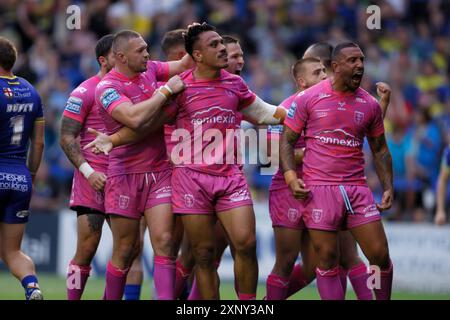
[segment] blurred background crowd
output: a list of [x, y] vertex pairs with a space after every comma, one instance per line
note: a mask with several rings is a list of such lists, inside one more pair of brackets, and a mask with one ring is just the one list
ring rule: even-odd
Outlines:
[[[95, 42], [102, 36], [125, 28], [139, 31], [148, 42], [152, 59], [164, 60], [159, 43], [165, 32], [177, 28], [183, 28], [195, 21], [206, 21], [216, 26], [221, 34], [233, 34], [240, 39], [246, 62], [243, 75], [249, 86], [258, 96], [269, 102], [277, 104], [293, 93], [295, 89], [290, 73], [290, 67], [309, 45], [318, 41], [326, 41], [333, 45], [347, 39], [355, 40], [366, 54], [365, 75], [362, 86], [376, 96], [375, 82], [386, 81], [392, 88], [391, 102], [385, 124], [388, 142], [393, 158], [396, 198], [394, 207], [387, 215], [388, 219], [411, 221], [431, 221], [434, 214], [436, 184], [443, 150], [448, 143], [447, 136], [450, 120], [450, 0], [393, 0], [371, 1], [337, 0], [122, 0], [69, 1], [65, 0], [0, 0], [0, 35], [14, 41], [20, 54], [13, 73], [25, 78], [35, 85], [43, 98], [46, 121], [46, 141], [45, 158], [38, 173], [32, 205], [34, 209], [57, 210], [68, 205], [73, 169], [59, 146], [58, 137], [61, 115], [70, 92], [81, 82], [96, 73], [98, 68], [94, 52]], [[248, 176], [256, 200], [267, 199], [270, 177], [261, 176], [258, 166], [247, 166]], [[367, 16], [366, 9], [371, 3], [381, 7], [381, 29], [369, 30], [366, 25]], [[66, 27], [67, 7], [74, 4], [81, 8], [81, 30], [70, 30]], [[367, 175], [370, 186], [379, 195], [381, 190], [370, 157], [370, 151], [366, 148], [368, 166]]]

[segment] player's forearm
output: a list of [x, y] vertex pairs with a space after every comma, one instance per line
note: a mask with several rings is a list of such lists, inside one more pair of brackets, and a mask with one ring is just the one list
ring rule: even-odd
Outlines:
[[71, 163], [73, 164], [75, 168], [79, 168], [80, 165], [86, 161], [83, 155], [82, 156], [81, 148], [79, 143], [75, 138], [68, 136], [61, 136], [60, 141], [60, 145], [62, 149]]
[[295, 152], [295, 163], [298, 165], [302, 164], [304, 156], [304, 152], [305, 148], [296, 148], [294, 152]]
[[27, 159], [27, 166], [32, 176], [34, 176], [37, 172], [39, 168], [41, 161], [44, 148], [44, 141], [35, 141], [30, 144], [30, 147]]
[[194, 63], [190, 55], [186, 54], [178, 61], [173, 61], [169, 62], [169, 78], [175, 75], [177, 75], [185, 71], [186, 70], [194, 67]]
[[149, 99], [141, 102], [131, 106], [128, 106], [126, 110], [126, 116], [120, 120], [124, 125], [134, 130], [138, 130], [148, 122], [153, 122], [159, 113], [162, 107], [168, 99], [170, 92], [166, 97], [158, 91]]
[[387, 190], [393, 190], [393, 178], [392, 159], [391, 155], [388, 149], [386, 148], [374, 154], [374, 163], [377, 175], [384, 191]]
[[113, 145], [113, 147], [117, 147], [123, 145], [136, 142], [140, 140], [145, 136], [127, 127], [124, 127], [112, 135], [110, 136], [111, 142]]
[[296, 171], [295, 151], [294, 144], [288, 140], [288, 137], [283, 133], [280, 139], [280, 145], [279, 149], [280, 159], [280, 163], [283, 174], [284, 173], [290, 170]]
[[283, 123], [286, 113], [286, 109], [282, 107], [276, 106], [265, 102], [257, 96], [255, 101], [247, 107], [240, 112], [244, 115], [245, 119], [254, 124], [259, 125], [274, 125], [278, 124]]
[[382, 111], [382, 115], [383, 119], [385, 118], [388, 107], [389, 105], [390, 99], [391, 98], [383, 96], [379, 101], [380, 106]]
[[448, 179], [445, 173], [441, 173], [439, 176], [438, 180], [437, 193], [437, 211], [444, 212], [445, 212], [445, 206], [447, 191], [447, 183]]
[[81, 130], [82, 126], [79, 122], [67, 117], [63, 117], [61, 124], [60, 133], [60, 145], [62, 149], [71, 163], [73, 164], [75, 168], [79, 168], [82, 163], [87, 162], [82, 154], [81, 148], [78, 140], [77, 139]]

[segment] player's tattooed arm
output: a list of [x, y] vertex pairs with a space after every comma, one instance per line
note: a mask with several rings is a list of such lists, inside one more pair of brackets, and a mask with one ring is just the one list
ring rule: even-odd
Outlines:
[[293, 195], [297, 199], [306, 199], [310, 191], [301, 179], [298, 179], [296, 172], [295, 145], [300, 135], [288, 127], [284, 125], [284, 129], [280, 139], [280, 144], [279, 148], [280, 158], [281, 167], [285, 178], [286, 183], [289, 187]]
[[379, 210], [381, 211], [389, 209], [391, 207], [393, 199], [393, 177], [392, 158], [388, 147], [386, 142], [385, 135], [383, 134], [377, 137], [368, 137], [368, 142], [370, 147], [373, 154], [375, 168], [381, 184], [384, 191], [383, 194], [381, 204], [377, 204]]
[[280, 139], [279, 154], [280, 152], [280, 162], [283, 173], [289, 170], [296, 170], [295, 152], [295, 145], [300, 135], [285, 125]]
[[27, 159], [27, 166], [29, 170], [32, 177], [34, 183], [34, 178], [39, 168], [41, 162], [44, 145], [44, 135], [45, 123], [43, 119], [39, 120], [35, 121], [33, 131], [30, 140], [31, 140], [30, 147]]
[[82, 128], [82, 124], [75, 120], [65, 116], [63, 116], [61, 124], [60, 133], [60, 145], [67, 157], [75, 167], [75, 168], [79, 168], [81, 164], [86, 161], [81, 152], [80, 144], [77, 140], [77, 136], [78, 137]]

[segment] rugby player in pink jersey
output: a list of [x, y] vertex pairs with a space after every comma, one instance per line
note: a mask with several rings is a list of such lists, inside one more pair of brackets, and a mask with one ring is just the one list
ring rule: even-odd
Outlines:
[[[143, 272], [142, 259], [141, 259], [146, 226], [145, 219], [144, 216], [141, 220], [139, 253], [133, 261], [128, 274], [124, 292], [124, 296], [125, 300], [139, 300], [143, 278]], [[166, 57], [166, 61], [179, 61], [186, 53], [184, 46], [184, 39], [182, 33], [187, 30], [182, 29], [177, 29], [166, 32], [161, 41], [161, 49]], [[179, 294], [178, 292], [182, 290], [185, 283], [185, 279], [189, 277], [190, 271], [181, 264], [177, 258], [176, 265], [175, 288], [175, 299]], [[167, 154], [170, 157], [171, 150], [175, 144], [170, 138], [175, 125], [165, 124], [164, 131]], [[174, 255], [178, 252], [179, 243], [183, 234], [183, 230], [181, 222], [175, 221], [174, 242]], [[163, 86], [166, 82], [158, 82], [158, 87]], [[177, 287], [182, 287], [178, 291]], [[177, 234], [181, 232], [181, 236]]]
[[97, 61], [100, 66], [99, 72], [79, 85], [70, 95], [63, 113], [60, 131], [60, 145], [68, 158], [76, 168], [74, 175], [70, 200], [70, 208], [77, 212], [77, 246], [75, 254], [69, 265], [66, 283], [68, 300], [80, 300], [91, 269], [90, 264], [96, 252], [101, 236], [103, 223], [105, 218], [104, 195], [108, 158], [103, 154], [96, 155], [82, 149], [93, 136], [86, 131], [88, 127], [101, 131], [105, 131], [103, 122], [95, 105], [95, 88], [105, 74], [111, 70], [114, 65], [114, 56], [111, 50], [113, 35], [106, 35], [97, 42], [95, 50]]
[[[223, 35], [222, 37], [228, 56], [228, 67], [225, 68], [226, 71], [232, 74], [240, 75], [245, 63], [243, 52], [238, 39], [229, 35]], [[218, 269], [224, 252], [230, 243], [222, 224], [218, 220], [215, 225], [216, 247], [216, 254], [215, 263], [216, 269]], [[193, 266], [195, 263], [194, 258], [191, 253], [190, 246], [188, 251], [186, 245], [181, 255], [180, 263], [185, 263], [184, 266]], [[195, 279], [194, 280], [188, 299], [191, 300], [196, 300], [201, 298]], [[236, 115], [236, 122], [239, 128], [242, 120], [242, 115], [238, 112]], [[230, 249], [233, 259], [234, 257], [234, 249], [232, 245]], [[239, 141], [236, 141], [236, 153], [239, 146]], [[235, 280], [235, 291], [238, 293], [237, 285]]]
[[[381, 109], [377, 101], [364, 90], [359, 87], [364, 71], [364, 56], [360, 48], [354, 43], [348, 42], [337, 45], [334, 49], [332, 56], [332, 65], [334, 76], [298, 94], [292, 104], [285, 122], [285, 126], [280, 145], [280, 159], [285, 179], [295, 198], [302, 200], [304, 205], [303, 218], [315, 250], [319, 258], [316, 274], [318, 289], [322, 299], [344, 299], [344, 291], [339, 276], [337, 231], [342, 228], [349, 229], [371, 264], [380, 268], [380, 289], [374, 288], [376, 299], [390, 299], [392, 284], [393, 267], [390, 259], [387, 241], [379, 212], [390, 208], [393, 199], [392, 176], [392, 160], [385, 140]], [[366, 183], [362, 145], [366, 136], [373, 154], [377, 174], [384, 190], [380, 204], [375, 204], [372, 194]], [[297, 177], [294, 155], [294, 146], [303, 131], [306, 147], [303, 165], [303, 180]]]
[[[293, 230], [289, 228], [290, 222], [286, 224], [290, 230], [283, 231], [282, 219], [288, 219], [288, 213], [298, 212], [300, 208], [284, 208], [285, 201], [277, 201], [282, 192], [288, 188], [282, 179], [278, 176], [273, 179], [270, 195], [270, 210], [279, 249], [273, 271], [274, 279], [280, 277], [282, 281], [267, 281], [267, 299], [284, 299], [300, 290], [315, 279], [315, 268], [317, 264], [317, 258], [307, 232]], [[372, 292], [366, 284], [368, 275], [366, 266], [359, 256], [355, 240], [349, 231], [340, 231], [338, 235], [339, 247], [339, 271], [345, 294], [348, 277], [359, 300], [372, 299]], [[301, 67], [300, 60], [293, 67], [294, 78], [298, 88], [307, 88], [319, 82], [317, 77], [318, 67], [310, 64], [306, 65], [306, 69]], [[327, 77], [332, 77], [331, 62], [332, 46], [324, 42], [320, 42], [312, 45], [305, 51], [304, 58], [318, 58], [325, 65]], [[384, 119], [389, 103], [390, 97], [390, 87], [385, 83], [380, 82], [376, 84]], [[286, 270], [290, 270], [297, 256], [298, 247], [289, 245], [295, 243], [295, 236], [301, 237], [301, 248], [302, 262], [296, 265], [289, 277]], [[296, 160], [300, 161], [297, 173], [301, 177], [301, 160], [303, 156], [303, 150], [296, 149]], [[270, 138], [278, 138], [277, 132], [271, 132]], [[294, 100], [296, 94], [284, 101]], [[290, 244], [285, 246], [282, 244]]]
[[[159, 299], [173, 299], [173, 286], [175, 267], [172, 250], [173, 215], [171, 209], [171, 193], [170, 178], [172, 171], [166, 153], [163, 127], [154, 131], [150, 138], [116, 148], [109, 153], [108, 178], [105, 188], [105, 210], [110, 216], [113, 239], [113, 253], [107, 267], [104, 299], [118, 300], [122, 298], [127, 273], [138, 250], [136, 244], [139, 237], [139, 219], [144, 213], [150, 233], [150, 238], [154, 252], [154, 282]], [[97, 86], [95, 95], [97, 104], [105, 123], [106, 130], [110, 135], [125, 126], [137, 130], [146, 130], [155, 126], [153, 122], [170, 96], [184, 90], [184, 84], [178, 76], [170, 77], [183, 71], [192, 63], [189, 56], [178, 61], [166, 63], [150, 61], [146, 43], [138, 32], [123, 30], [114, 36], [112, 48], [116, 61], [115, 68], [108, 73]], [[155, 91], [158, 81], [167, 81], [166, 85]]]

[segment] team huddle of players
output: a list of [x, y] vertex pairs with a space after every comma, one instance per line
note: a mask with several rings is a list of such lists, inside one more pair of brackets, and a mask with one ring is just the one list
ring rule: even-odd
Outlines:
[[[103, 37], [96, 45], [96, 56], [100, 66], [99, 73], [81, 84], [71, 94], [67, 102], [61, 125], [61, 147], [75, 167], [70, 207], [77, 212], [77, 249], [69, 265], [66, 281], [68, 300], [80, 300], [91, 269], [90, 265], [99, 243], [105, 218], [113, 234], [113, 253], [106, 267], [104, 300], [139, 299], [142, 272], [140, 257], [143, 241], [143, 227], [148, 227], [154, 258], [153, 278], [157, 299], [171, 300], [180, 298], [189, 281], [189, 299], [219, 299], [219, 279], [217, 271], [224, 251], [229, 244], [234, 261], [235, 288], [238, 298], [244, 300], [255, 299], [258, 280], [258, 263], [256, 253], [255, 219], [250, 192], [241, 166], [236, 161], [236, 138], [227, 132], [238, 129], [243, 119], [257, 125], [269, 125], [268, 139], [279, 142], [280, 170], [274, 175], [270, 189], [269, 209], [275, 236], [276, 262], [266, 282], [266, 300], [284, 300], [316, 279], [321, 299], [344, 299], [348, 277], [359, 299], [390, 299], [393, 270], [380, 213], [391, 206], [393, 195], [391, 157], [385, 141], [383, 121], [389, 101], [390, 89], [385, 83], [377, 83], [379, 102], [360, 87], [364, 69], [364, 55], [356, 43], [346, 42], [333, 47], [326, 43], [312, 44], [291, 69], [298, 91], [277, 106], [266, 103], [254, 94], [239, 75], [244, 65], [243, 52], [236, 38], [219, 35], [212, 25], [195, 23], [185, 29], [167, 32], [161, 44], [168, 62], [149, 61], [147, 44], [137, 32], [127, 30]], [[376, 204], [364, 176], [363, 142], [366, 137], [372, 152], [377, 173], [384, 191], [380, 204]], [[379, 286], [370, 286], [368, 268], [357, 254], [357, 242], [370, 263], [379, 268]], [[211, 158], [204, 158], [204, 151], [211, 149], [210, 131], [227, 147], [213, 150]], [[35, 289], [41, 295], [36, 278], [32, 278]], [[303, 263], [294, 265], [300, 252]]]

